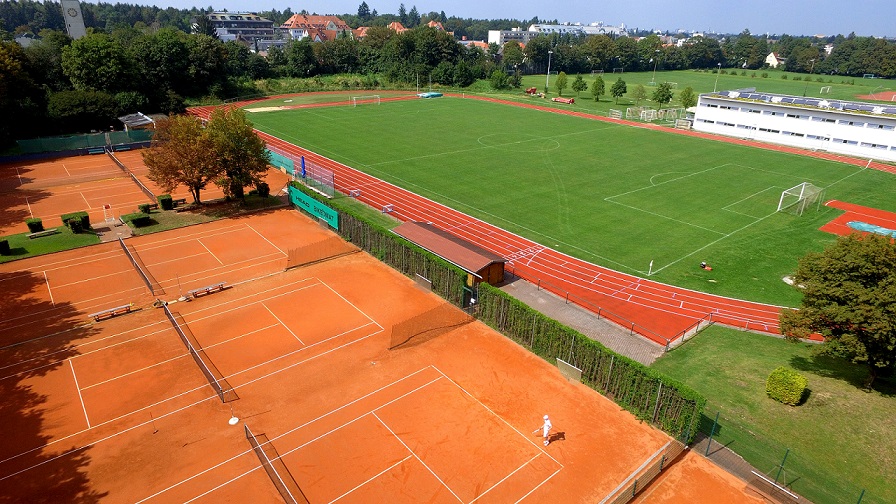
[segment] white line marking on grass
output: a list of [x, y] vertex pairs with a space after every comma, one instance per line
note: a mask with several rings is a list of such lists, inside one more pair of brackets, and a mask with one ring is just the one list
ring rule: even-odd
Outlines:
[[44, 270], [43, 272], [46, 285], [48, 290], [52, 305], [55, 306], [55, 302], [51, 290], [49, 281], [47, 277], [46, 271]]
[[305, 343], [284, 323], [282, 321], [273, 311], [262, 302], [261, 305], [263, 307], [273, 316], [278, 323], [292, 335], [300, 343], [305, 347]]
[[331, 504], [337, 501], [350, 494], [356, 490], [366, 485], [372, 481], [378, 478], [389, 471], [402, 464], [415, 456], [409, 454], [408, 456], [392, 465], [353, 488], [343, 494], [332, 500], [329, 504]]
[[284, 252], [284, 251], [274, 244], [267, 238], [250, 225], [247, 225], [247, 227], [257, 234], [266, 241], [272, 246], [285, 256], [289, 255]]
[[648, 186], [644, 186], [625, 192], [610, 196], [604, 198], [604, 201], [614, 202], [613, 199], [619, 197], [624, 196], [638, 192], [655, 188], [656, 187], [699, 175], [713, 171], [719, 168], [721, 168], [731, 165], [727, 162], [726, 164], [720, 165], [696, 172], [690, 173], [655, 184], [652, 184]]
[[87, 413], [86, 409], [81, 392], [81, 389], [78, 383], [78, 381], [73, 365], [72, 361], [69, 359], [70, 366], [73, 376], [77, 392], [78, 390], [79, 399], [82, 406], [82, 411], [84, 412], [85, 418], [88, 428], [91, 428], [89, 417]]
[[425, 468], [460, 502], [464, 501], [439, 477], [437, 473], [424, 462], [395, 432], [374, 412], [371, 414], [388, 430], [418, 461]]
[[200, 240], [202, 239], [197, 239], [196, 241], [202, 245], [215, 260], [217, 260], [223, 267], [224, 263], [221, 260], [216, 257], [214, 253], [213, 254], [209, 248]]
[[636, 211], [654, 216], [663, 219], [681, 224], [715, 234], [724, 235], [724, 233], [695, 224], [690, 223], [677, 219], [629, 205], [610, 200], [609, 198], [605, 198], [605, 201]]

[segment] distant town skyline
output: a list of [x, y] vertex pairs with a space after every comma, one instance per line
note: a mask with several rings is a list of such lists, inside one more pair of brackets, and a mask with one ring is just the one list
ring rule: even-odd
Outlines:
[[[449, 16], [480, 19], [515, 19], [527, 21], [534, 17], [562, 22], [588, 24], [598, 22], [617, 26], [623, 23], [629, 28], [648, 30], [730, 33], [739, 33], [748, 28], [752, 34], [793, 35], [847, 35], [853, 32], [858, 36], [896, 37], [896, 25], [890, 18], [894, 5], [892, 0], [860, 0], [856, 2], [844, 2], [840, 0], [763, 0], [734, 4], [717, 0], [692, 0], [683, 4], [657, 0], [643, 0], [634, 5], [624, 2], [607, 2], [601, 5], [591, 2], [556, 3], [528, 0], [482, 2], [469, 0], [421, 0], [417, 1], [371, 0], [366, 2], [370, 9], [382, 14], [397, 14], [401, 2], [409, 12], [415, 6], [420, 14], [443, 11]], [[126, 3], [182, 8], [209, 7], [219, 10], [257, 12], [275, 9], [282, 11], [289, 7], [294, 13], [303, 10], [319, 14], [356, 14], [362, 0], [312, 0], [295, 2], [291, 0], [219, 0], [198, 5], [194, 0], [122, 0]]]

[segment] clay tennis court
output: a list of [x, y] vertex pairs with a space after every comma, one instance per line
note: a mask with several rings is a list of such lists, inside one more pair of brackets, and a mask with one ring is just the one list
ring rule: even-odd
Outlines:
[[[586, 387], [568, 383], [555, 368], [475, 321], [422, 343], [389, 351], [391, 326], [445, 302], [365, 254], [357, 253], [283, 272], [288, 249], [319, 241], [330, 233], [293, 210], [282, 210], [126, 240], [164, 291], [160, 298], [176, 302], [181, 290], [221, 279], [229, 284], [225, 290], [168, 306], [224, 379], [233, 397], [224, 404], [190, 355], [162, 309], [152, 307], [153, 297], [117, 242], [0, 265], [0, 283], [12, 297], [2, 305], [0, 387], [7, 399], [0, 427], [15, 434], [0, 441], [0, 484], [14, 500], [138, 502], [243, 501], [249, 494], [255, 502], [283, 501], [244, 434], [247, 427], [311, 502], [593, 502], [603, 497], [669, 439]], [[124, 302], [135, 303], [133, 312], [96, 323], [88, 314]], [[546, 412], [554, 421], [554, 441], [546, 448], [532, 432]], [[230, 426], [231, 414], [241, 420]]]
[[106, 218], [103, 205], [110, 205], [110, 215], [115, 217], [136, 211], [138, 204], [152, 202], [107, 155], [103, 154], [16, 163], [0, 167], [0, 236], [28, 231], [25, 219], [34, 217], [41, 218], [46, 229], [63, 225], [59, 215], [80, 211], [88, 211], [91, 223], [100, 223]]

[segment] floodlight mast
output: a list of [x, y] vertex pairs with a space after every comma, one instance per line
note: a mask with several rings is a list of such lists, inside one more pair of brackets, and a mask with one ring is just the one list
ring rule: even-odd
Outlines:
[[814, 58], [809, 61], [811, 61], [811, 65], [809, 77], [807, 77], [803, 97], [806, 97], [807, 92], [810, 80], [811, 80], [811, 76], [814, 70], [814, 66], [815, 60]]
[[548, 52], [549, 58], [548, 62], [546, 78], [545, 93], [546, 95], [548, 93], [549, 77], [550, 73], [551, 57], [554, 51], [550, 50]]
[[717, 90], [717, 86], [718, 80], [720, 73], [722, 64], [721, 61], [718, 65], [717, 75], [714, 86], [714, 94]]

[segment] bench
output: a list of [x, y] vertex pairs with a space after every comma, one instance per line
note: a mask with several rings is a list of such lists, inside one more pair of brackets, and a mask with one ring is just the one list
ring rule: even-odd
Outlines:
[[89, 148], [88, 151], [89, 154], [103, 154], [105, 153], [105, 149], [103, 148]]
[[52, 235], [61, 232], [54, 228], [46, 229], [42, 231], [31, 233], [27, 235], [29, 239], [33, 239], [41, 237], [46, 236]]
[[152, 203], [148, 204], [148, 206], [150, 209], [155, 210], [159, 209], [159, 204], [157, 203]]
[[200, 296], [223, 290], [225, 287], [225, 282], [221, 282], [200, 288], [191, 290], [187, 294], [194, 299]]
[[97, 322], [104, 318], [110, 318], [119, 315], [123, 314], [130, 313], [133, 305], [132, 304], [128, 304], [97, 312], [89, 315], [92, 318]]
[[181, 198], [179, 199], [173, 199], [172, 202], [174, 206], [176, 206], [185, 205], [187, 200], [185, 199], [187, 198]]

